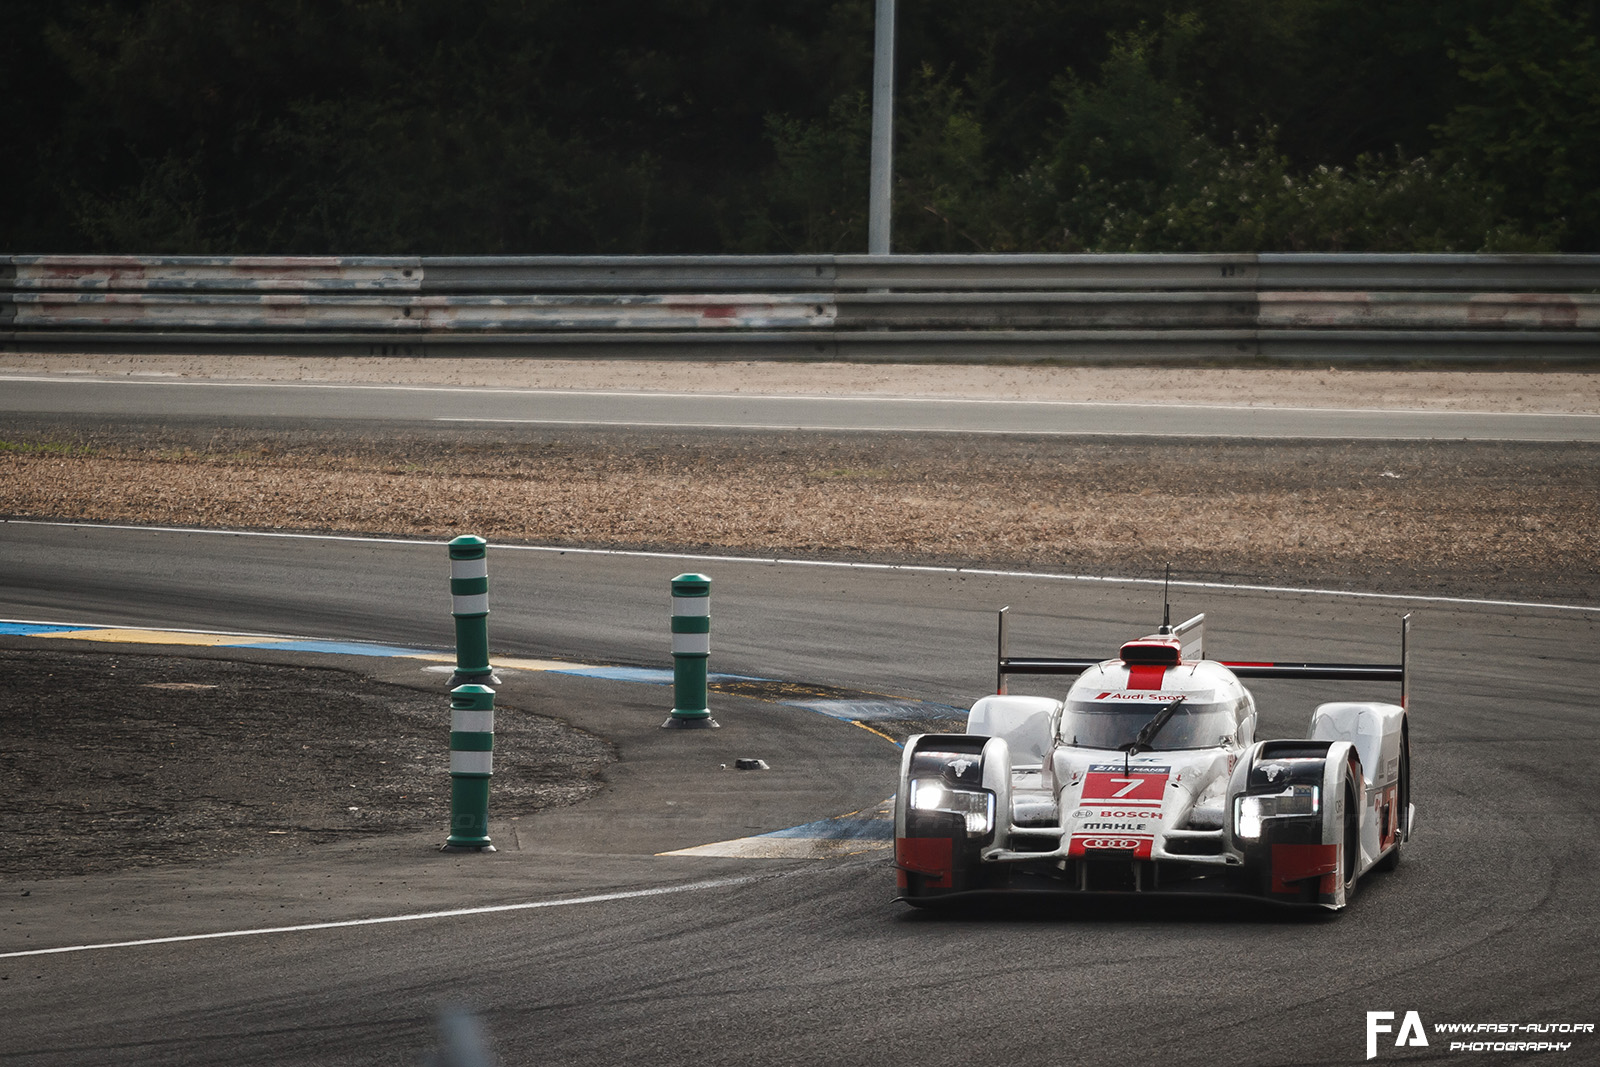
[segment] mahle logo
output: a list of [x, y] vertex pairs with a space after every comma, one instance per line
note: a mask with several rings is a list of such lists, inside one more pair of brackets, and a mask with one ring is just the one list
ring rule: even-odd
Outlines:
[[1373, 1060], [1377, 1054], [1379, 1034], [1396, 1033], [1394, 1047], [1425, 1047], [1429, 1045], [1419, 1013], [1414, 1011], [1406, 1011], [1397, 1034], [1392, 1024], [1396, 1013], [1389, 1011], [1367, 1011], [1366, 1016], [1366, 1060]]

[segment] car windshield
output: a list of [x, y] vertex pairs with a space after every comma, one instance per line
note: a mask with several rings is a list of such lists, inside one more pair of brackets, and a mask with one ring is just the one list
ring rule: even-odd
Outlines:
[[[1127, 701], [1107, 702], [1071, 700], [1060, 724], [1060, 737], [1064, 743], [1077, 747], [1104, 749], [1119, 749], [1135, 741], [1142, 727], [1162, 711], [1170, 701], [1135, 702]], [[1229, 704], [1192, 704], [1185, 702], [1179, 706], [1166, 724], [1156, 733], [1149, 746], [1153, 751], [1215, 747], [1235, 735], [1236, 724]]]

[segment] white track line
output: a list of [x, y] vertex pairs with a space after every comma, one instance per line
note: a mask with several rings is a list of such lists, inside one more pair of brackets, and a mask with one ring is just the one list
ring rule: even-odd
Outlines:
[[[1342, 590], [1173, 579], [1074, 574], [982, 568], [765, 557], [511, 544], [490, 544], [492, 550], [742, 564], [752, 564], [1074, 582], [1154, 586], [1244, 592], [1253, 592], [1465, 606], [1600, 613], [1600, 605], [1587, 605]], [[0, 520], [0, 526], [16, 525], [202, 535], [269, 538], [438, 547], [449, 544], [445, 541], [389, 537], [268, 531], [253, 531], [16, 519]]]
[[24, 957], [170, 944], [197, 941], [305, 932], [549, 908], [643, 898], [735, 886], [757, 881], [757, 877], [742, 877], [639, 890], [623, 891], [572, 898], [457, 909], [404, 915], [267, 928], [249, 929], [0, 953], [0, 960]]

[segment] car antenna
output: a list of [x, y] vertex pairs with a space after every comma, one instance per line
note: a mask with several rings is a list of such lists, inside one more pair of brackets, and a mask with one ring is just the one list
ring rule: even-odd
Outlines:
[[1173, 632], [1170, 622], [1170, 595], [1169, 597], [1171, 568], [1170, 562], [1165, 565], [1165, 573], [1163, 589], [1163, 621], [1158, 632], [1162, 635], [1169, 635]]

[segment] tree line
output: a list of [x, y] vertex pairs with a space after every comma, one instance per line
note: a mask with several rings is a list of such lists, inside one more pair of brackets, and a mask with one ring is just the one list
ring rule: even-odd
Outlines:
[[[0, 251], [228, 254], [583, 254], [864, 252], [874, 0], [0, 0], [0, 83], [10, 104], [0, 185]], [[1600, 3], [1576, 0], [899, 0], [893, 250], [900, 252], [1353, 251], [1600, 252]]]

